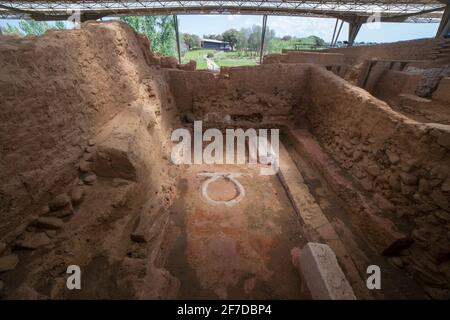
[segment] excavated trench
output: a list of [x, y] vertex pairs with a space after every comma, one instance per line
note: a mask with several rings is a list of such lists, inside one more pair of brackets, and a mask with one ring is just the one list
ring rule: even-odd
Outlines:
[[[300, 280], [297, 270], [293, 268], [290, 259], [290, 251], [293, 247], [305, 244], [298, 219], [280, 182], [275, 176], [265, 177], [259, 175], [259, 169], [241, 165], [193, 165], [188, 168], [179, 181], [179, 191], [172, 210], [172, 216], [180, 232], [168, 260], [167, 269], [180, 280], [180, 289], [179, 298], [228, 298], [232, 299], [253, 298], [265, 299], [272, 298], [280, 299], [285, 298], [295, 299], [308, 297], [307, 293], [301, 291]], [[242, 189], [245, 193], [238, 202], [230, 205], [218, 202], [235, 199], [238, 195], [234, 183], [221, 178], [210, 184], [206, 191], [209, 198], [206, 201], [202, 195], [202, 187], [206, 179], [198, 174], [206, 172], [212, 173], [221, 172], [239, 173], [240, 177], [234, 178], [242, 185]]]
[[[5, 161], [1, 162], [0, 217], [0, 297], [30, 299], [124, 298], [131, 299], [203, 298], [222, 299], [310, 299], [311, 295], [292, 259], [292, 249], [304, 247], [309, 241], [327, 244], [333, 251], [342, 270], [358, 299], [383, 299], [444, 298], [449, 290], [449, 235], [450, 225], [448, 157], [450, 131], [447, 125], [417, 122], [403, 116], [364, 90], [353, 85], [319, 65], [286, 62], [225, 69], [218, 74], [194, 70], [150, 51], [148, 42], [122, 23], [86, 23], [82, 29], [73, 31], [51, 31], [40, 37], [30, 39], [0, 38], [1, 75], [0, 92], [4, 106], [0, 111], [4, 124], [0, 130]], [[170, 137], [176, 129], [192, 130], [193, 120], [202, 121], [205, 129], [280, 129], [279, 168], [272, 176], [259, 174], [268, 166], [258, 163], [224, 164], [175, 164], [171, 154], [175, 144]], [[367, 267], [376, 264], [382, 271], [382, 289], [370, 290], [366, 287]], [[67, 289], [67, 267], [77, 265], [82, 271], [82, 290]]]

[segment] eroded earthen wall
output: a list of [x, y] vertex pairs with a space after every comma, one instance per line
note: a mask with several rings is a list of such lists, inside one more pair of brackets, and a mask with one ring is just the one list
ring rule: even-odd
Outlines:
[[286, 53], [278, 54], [269, 54], [264, 57], [263, 63], [310, 63], [323, 65], [327, 66], [336, 65], [344, 65], [344, 55], [340, 53], [327, 53], [318, 51], [316, 52], [308, 52], [303, 50], [301, 51], [287, 51]]
[[[227, 125], [227, 116], [235, 114], [248, 115], [261, 112], [263, 121], [269, 123], [273, 115], [282, 115], [284, 119], [307, 119], [315, 136], [346, 173], [354, 179], [356, 193], [345, 194], [348, 190], [340, 191], [352, 221], [374, 250], [380, 254], [398, 256], [412, 275], [426, 287], [432, 296], [438, 297], [448, 289], [449, 246], [450, 210], [449, 169], [450, 129], [446, 125], [418, 123], [392, 110], [388, 105], [319, 66], [304, 64], [269, 64], [254, 68], [231, 68], [217, 76], [207, 72], [192, 72], [170, 71], [171, 85], [180, 113], [191, 113], [191, 119]], [[274, 96], [283, 99], [267, 105], [266, 98], [275, 92]], [[235, 122], [235, 125], [254, 126], [257, 122]], [[272, 125], [281, 124], [272, 121]]]
[[[113, 292], [85, 283], [85, 296], [70, 296], [81, 298], [112, 298], [116, 297], [141, 298], [175, 297], [177, 282], [162, 266], [161, 248], [165, 247], [166, 233], [170, 225], [167, 209], [174, 197], [174, 180], [177, 172], [169, 168], [169, 139], [172, 128], [179, 126], [166, 77], [159, 69], [164, 58], [149, 57], [148, 44], [125, 24], [117, 22], [102, 23], [83, 23], [81, 29], [48, 32], [40, 37], [0, 37], [0, 93], [2, 125], [0, 129], [0, 142], [2, 149], [0, 168], [0, 238], [3, 255], [7, 254], [21, 263], [23, 269], [29, 270], [26, 275], [14, 276], [21, 281], [6, 281], [6, 296], [20, 298], [61, 298], [73, 294], [64, 290], [65, 279], [59, 278], [67, 266], [76, 262], [84, 271], [88, 279], [91, 266], [102, 261], [105, 277], [127, 282], [126, 289]], [[33, 261], [22, 261], [22, 255], [15, 248], [36, 250]], [[53, 234], [43, 228], [40, 216], [56, 225]], [[43, 251], [38, 249], [48, 246], [57, 249]]]
[[319, 68], [315, 67], [311, 70], [310, 89], [311, 104], [307, 112], [307, 117], [311, 123], [316, 136], [340, 165], [351, 173], [359, 185], [372, 200], [377, 212], [394, 222], [397, 227], [414, 241], [408, 250], [394, 253], [400, 256], [410, 273], [430, 290], [435, 290], [434, 295], [438, 297], [440, 289], [448, 288], [448, 270], [450, 263], [450, 237], [448, 231], [450, 227], [450, 155], [450, 126], [430, 123], [422, 124], [409, 119], [395, 112], [385, 103], [373, 97], [366, 92]]
[[392, 43], [381, 44], [369, 46], [357, 46], [346, 48], [336, 48], [323, 50], [324, 52], [337, 53], [341, 53], [345, 55], [345, 61], [349, 64], [361, 62], [367, 59], [373, 59], [375, 58], [380, 59], [403, 60], [431, 60], [433, 56], [438, 40], [432, 38], [428, 39], [423, 39], [407, 41], [403, 41]]
[[2, 120], [1, 132], [2, 156], [0, 175], [2, 182], [0, 223], [1, 233], [5, 234], [7, 229], [21, 221], [24, 208], [37, 202], [49, 192], [54, 191], [60, 186], [71, 181], [76, 173], [73, 169], [88, 139], [94, 135], [96, 131], [137, 95], [136, 88], [124, 77], [130, 71], [129, 66], [139, 58], [130, 54], [130, 48], [137, 45], [133, 42], [132, 31], [126, 29], [85, 25], [86, 30], [75, 30], [70, 32], [50, 31], [41, 37], [12, 38], [8, 37], [3, 38], [0, 47], [0, 61], [1, 67], [0, 92], [2, 107], [0, 111]]
[[224, 125], [231, 125], [235, 124], [255, 126], [282, 123], [289, 119], [303, 101], [306, 91], [309, 66], [300, 64], [295, 66], [279, 64], [272, 65], [268, 64], [257, 67], [241, 67], [228, 69], [217, 76], [209, 72], [205, 72], [170, 70], [170, 79], [171, 88], [176, 100], [177, 105], [181, 114], [190, 118], [210, 123], [220, 123]]
[[[114, 23], [86, 23], [79, 30], [65, 31], [50, 31], [40, 37], [17, 38], [13, 37], [3, 37], [0, 46], [1, 65], [0, 92], [2, 107], [0, 111], [2, 120], [1, 132], [2, 158], [0, 174], [1, 183], [0, 229], [3, 241], [10, 242], [27, 224], [27, 218], [40, 214], [41, 207], [57, 194], [69, 190], [79, 175], [94, 168], [100, 176], [125, 178], [149, 185], [160, 187], [159, 183], [152, 183], [160, 178], [151, 171], [151, 165], [139, 159], [140, 146], [129, 147], [139, 134], [144, 142], [149, 143], [156, 166], [161, 164], [159, 158], [165, 153], [164, 141], [170, 136], [171, 124], [170, 109], [177, 110], [170, 106], [169, 90], [163, 75], [149, 68], [138, 39], [133, 31], [126, 24]], [[96, 155], [84, 160], [86, 148], [100, 149], [108, 140], [114, 144], [107, 150], [120, 149], [120, 141], [125, 146], [119, 162], [134, 157], [134, 163], [130, 163], [129, 170], [137, 170], [126, 177], [123, 173], [128, 169], [117, 167], [108, 174], [105, 167]], [[98, 140], [97, 147], [89, 147], [88, 140]], [[134, 130], [125, 132], [118, 127], [127, 125]], [[110, 141], [113, 134], [121, 135], [119, 141]], [[88, 161], [95, 159], [95, 165]]]

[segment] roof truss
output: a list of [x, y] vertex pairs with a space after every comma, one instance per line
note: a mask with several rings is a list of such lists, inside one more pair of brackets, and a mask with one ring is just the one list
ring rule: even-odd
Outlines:
[[153, 1], [143, 0], [139, 1], [127, 0], [71, 1], [67, 0], [39, 1], [15, 0], [17, 1], [0, 1], [0, 18], [33, 18], [37, 20], [66, 20], [70, 15], [67, 10], [80, 10], [83, 20], [94, 19], [109, 16], [136, 15], [207, 14], [246, 14], [321, 17], [329, 17], [338, 18], [348, 22], [364, 21], [375, 12], [380, 12], [381, 21], [404, 22], [439, 22], [445, 7], [446, 0], [357, 0], [271, 0], [249, 1], [224, 0], [208, 1], [196, 0], [172, 1]]

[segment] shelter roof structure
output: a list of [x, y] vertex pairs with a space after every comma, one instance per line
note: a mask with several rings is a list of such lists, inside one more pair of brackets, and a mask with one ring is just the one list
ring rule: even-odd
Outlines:
[[258, 1], [228, 0], [204, 1], [200, 0], [190, 1], [162, 1], [142, 0], [138, 1], [128, 0], [83, 0], [79, 1], [61, 0], [37, 1], [19, 0], [0, 1], [0, 18], [32, 18], [38, 20], [66, 20], [70, 15], [70, 10], [80, 10], [83, 20], [96, 19], [109, 16], [134, 15], [214, 14], [282, 15], [289, 16], [320, 17], [329, 17], [336, 18], [350, 23], [367, 19], [376, 12], [380, 13], [381, 21], [402, 22], [438, 22], [449, 0], [307, 0], [262, 0]]

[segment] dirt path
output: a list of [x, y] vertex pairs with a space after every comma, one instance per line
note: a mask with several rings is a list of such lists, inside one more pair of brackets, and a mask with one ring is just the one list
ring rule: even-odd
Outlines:
[[220, 67], [210, 58], [206, 55], [205, 54], [204, 59], [205, 59], [207, 64], [207, 68], [208, 70], [217, 72], [220, 71]]
[[[303, 299], [308, 298], [308, 293], [302, 292], [298, 275], [291, 263], [290, 250], [296, 246], [302, 247], [306, 241], [301, 237], [299, 221], [279, 181], [277, 176], [260, 176], [258, 167], [223, 165], [212, 166], [194, 165], [187, 169], [179, 185], [179, 196], [173, 208], [173, 218], [181, 232], [170, 255], [167, 266], [171, 273], [181, 281], [179, 298], [260, 298], [280, 298]], [[197, 174], [204, 172], [238, 172], [242, 175], [236, 179], [244, 186], [245, 195], [240, 202], [232, 206], [211, 204], [201, 196], [201, 184], [208, 178]], [[233, 183], [222, 178], [208, 185], [208, 195], [213, 200], [222, 201], [234, 198], [239, 193]]]

